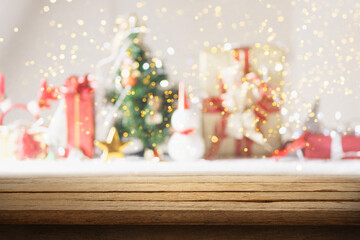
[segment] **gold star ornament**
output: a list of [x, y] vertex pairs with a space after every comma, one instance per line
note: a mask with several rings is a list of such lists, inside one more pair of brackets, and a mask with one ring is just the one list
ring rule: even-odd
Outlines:
[[130, 142], [121, 142], [119, 135], [115, 127], [112, 127], [110, 130], [105, 142], [95, 141], [95, 145], [103, 151], [102, 156], [101, 154], [101, 159], [106, 162], [113, 158], [124, 158], [123, 150], [126, 146], [130, 144]]

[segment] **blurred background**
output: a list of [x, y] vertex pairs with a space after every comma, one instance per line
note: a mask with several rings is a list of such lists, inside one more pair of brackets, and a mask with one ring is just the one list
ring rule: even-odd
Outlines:
[[36, 98], [40, 79], [47, 78], [50, 84], [59, 85], [69, 76], [95, 72], [96, 62], [110, 54], [110, 44], [115, 34], [114, 30], [116, 17], [136, 13], [141, 23], [147, 26], [149, 31], [144, 37], [144, 43], [153, 56], [162, 60], [172, 82], [184, 79], [195, 95], [201, 93], [199, 82], [199, 52], [204, 49], [228, 43], [240, 45], [250, 45], [256, 43], [267, 43], [278, 46], [286, 52], [285, 79], [285, 92], [289, 97], [284, 107], [289, 111], [284, 115], [285, 121], [292, 119], [293, 128], [301, 127], [306, 115], [316, 99], [320, 99], [320, 110], [322, 114], [322, 120], [328, 128], [334, 128], [340, 124], [346, 126], [360, 124], [360, 71], [360, 2], [356, 0], [340, 0], [336, 1], [316, 0], [294, 0], [290, 1], [276, 0], [152, 0], [146, 1], [112, 0], [95, 1], [85, 0], [0, 0], [0, 71], [5, 74], [7, 81], [7, 94], [15, 102], [26, 102]]

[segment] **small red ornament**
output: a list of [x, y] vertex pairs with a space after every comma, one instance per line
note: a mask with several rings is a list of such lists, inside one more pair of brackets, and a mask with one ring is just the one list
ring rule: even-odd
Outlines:
[[126, 78], [123, 78], [121, 82], [124, 88], [125, 87], [129, 86], [131, 87], [135, 86], [137, 83], [137, 78], [130, 76]]

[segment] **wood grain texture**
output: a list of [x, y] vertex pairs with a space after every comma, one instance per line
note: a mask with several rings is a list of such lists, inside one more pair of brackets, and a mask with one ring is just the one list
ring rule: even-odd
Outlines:
[[218, 239], [223, 240], [236, 240], [240, 239], [245, 240], [252, 240], [256, 239], [267, 240], [279, 239], [294, 240], [302, 240], [306, 239], [317, 240], [333, 240], [358, 239], [360, 235], [360, 227], [356, 226], [153, 226], [131, 226], [125, 225], [121, 226], [117, 225], [113, 226], [59, 225], [0, 225], [0, 235], [2, 240], [19, 240], [28, 239], [31, 235], [31, 239], [42, 240], [62, 240], [66, 239], [77, 240], [102, 240], [125, 239], [138, 240], [149, 239], [164, 240], [166, 239], [175, 240], [179, 239], [214, 240]]
[[336, 176], [228, 176], [164, 176], [87, 176], [79, 177], [65, 176], [43, 177], [6, 177], [0, 178], [0, 224], [123, 224], [150, 225], [154, 224], [201, 225], [360, 225], [360, 176], [348, 176], [344, 177]]
[[[360, 192], [291, 192], [291, 194], [288, 192], [221, 192], [221, 194], [218, 192], [75, 192], [66, 192], [61, 195], [61, 200], [74, 201], [82, 200], [87, 201], [160, 201], [175, 202], [198, 201], [228, 201], [243, 202], [288, 201], [352, 201], [356, 202], [360, 201]], [[59, 193], [55, 192], [29, 192], [31, 193], [26, 192], [22, 193], [0, 193], [0, 198], [4, 201], [12, 201], [22, 199], [26, 199], [30, 201], [51, 200], [59, 200]]]

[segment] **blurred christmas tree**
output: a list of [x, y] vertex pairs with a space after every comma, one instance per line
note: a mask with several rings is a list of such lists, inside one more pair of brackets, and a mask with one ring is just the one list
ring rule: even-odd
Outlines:
[[133, 137], [139, 139], [143, 144], [144, 149], [156, 149], [170, 134], [170, 121], [172, 113], [175, 108], [175, 101], [177, 97], [177, 90], [168, 88], [169, 83], [160, 59], [149, 57], [149, 54], [140, 43], [140, 34], [142, 31], [135, 30], [145, 28], [137, 26], [135, 17], [131, 16], [127, 22], [128, 26], [119, 29], [127, 32], [128, 43], [126, 51], [120, 59], [120, 65], [113, 80], [113, 88], [108, 90], [106, 94], [106, 98], [109, 102], [116, 103], [121, 95], [122, 90], [126, 90], [126, 94], [119, 106], [119, 111], [123, 114], [115, 124], [121, 138], [128, 137]]

